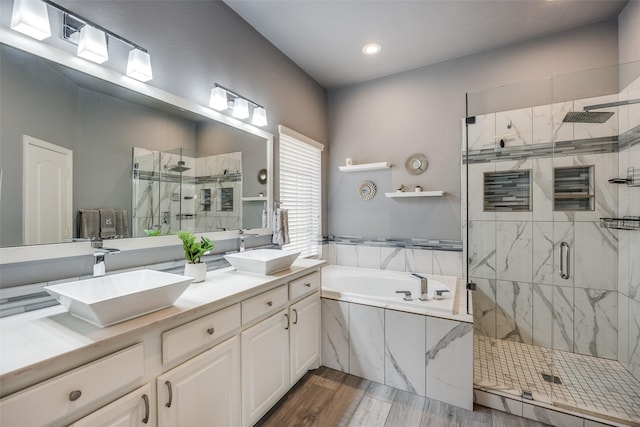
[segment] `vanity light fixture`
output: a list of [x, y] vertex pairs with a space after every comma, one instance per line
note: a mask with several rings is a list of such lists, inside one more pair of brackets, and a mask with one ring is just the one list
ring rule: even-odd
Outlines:
[[96, 63], [100, 64], [108, 60], [107, 38], [105, 32], [102, 31], [90, 25], [86, 24], [81, 28], [80, 33], [77, 54], [78, 56]]
[[24, 34], [37, 40], [43, 40], [51, 36], [51, 32], [48, 13], [46, 4], [36, 0], [14, 0], [10, 28], [16, 31]]
[[250, 114], [249, 107], [253, 108], [251, 124], [255, 126], [263, 127], [267, 125], [267, 118], [266, 111], [264, 107], [216, 83], [214, 87], [211, 91], [209, 106], [219, 111], [228, 110], [232, 110], [232, 116], [243, 120], [249, 118]]
[[130, 47], [126, 75], [137, 80], [145, 82], [153, 78], [150, 56], [146, 49], [130, 41], [125, 38], [102, 27], [49, 0], [14, 0], [11, 23], [10, 28], [39, 40], [43, 40], [51, 35], [48, 11], [49, 6], [62, 14], [62, 39], [78, 45], [77, 52], [78, 56], [96, 63], [101, 64], [109, 59], [108, 45], [110, 41], [116, 40]]
[[233, 117], [240, 119], [245, 119], [249, 117], [249, 111], [248, 104], [247, 100], [239, 97], [235, 99], [233, 107], [233, 114], [232, 112]]

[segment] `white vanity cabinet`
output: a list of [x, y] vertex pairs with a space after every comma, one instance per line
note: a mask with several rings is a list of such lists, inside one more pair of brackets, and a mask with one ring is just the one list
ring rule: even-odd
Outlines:
[[209, 426], [214, 427], [218, 426], [222, 427], [239, 425], [240, 415], [240, 368], [239, 364], [240, 354], [239, 340], [236, 335], [224, 342], [157, 377], [157, 403], [158, 427]]
[[290, 322], [288, 309], [284, 309], [268, 318], [245, 330], [241, 333], [242, 356], [242, 426], [251, 426], [274, 405], [289, 388], [289, 332]]
[[321, 345], [321, 328], [320, 313], [321, 309], [320, 296], [319, 291], [290, 306], [290, 317], [291, 321], [290, 332], [290, 385], [292, 386], [320, 359]]
[[155, 407], [151, 407], [151, 386], [148, 384], [124, 396], [70, 425], [69, 427], [136, 427], [155, 426]]

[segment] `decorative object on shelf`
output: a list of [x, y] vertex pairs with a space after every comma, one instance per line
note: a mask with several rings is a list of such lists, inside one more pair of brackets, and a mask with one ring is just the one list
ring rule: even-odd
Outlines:
[[402, 191], [398, 191], [389, 193], [385, 193], [385, 196], [389, 198], [416, 198], [421, 197], [419, 198], [432, 197], [443, 197], [446, 193], [445, 191], [437, 190], [435, 191], [418, 191], [420, 192], [412, 191], [406, 192]]
[[623, 230], [640, 230], [640, 216], [626, 216], [622, 218], [600, 218], [600, 226], [604, 228], [609, 228]]
[[267, 182], [267, 171], [266, 169], [262, 169], [260, 170], [259, 171], [257, 177], [258, 182], [261, 184], [266, 184]]
[[414, 191], [417, 192], [422, 192], [422, 187], [420, 185], [416, 185], [418, 186], [415, 186]]
[[250, 117], [249, 108], [250, 104], [253, 109], [251, 124], [256, 126], [263, 127], [267, 125], [267, 118], [265, 108], [251, 100], [232, 91], [217, 83], [215, 83], [210, 95], [209, 107], [219, 111], [231, 110], [233, 117], [240, 119], [246, 119]]
[[395, 190], [398, 192], [404, 192], [406, 187], [405, 188], [404, 184], [402, 184]]
[[194, 283], [196, 283], [204, 281], [206, 277], [206, 263], [201, 261], [201, 257], [214, 248], [211, 240], [201, 235], [200, 242], [196, 242], [196, 236], [189, 232], [178, 231], [178, 237], [182, 240], [186, 261], [184, 275], [190, 277], [194, 278]]
[[353, 166], [353, 162], [352, 158], [346, 158], [345, 161], [345, 165], [348, 166]]
[[425, 155], [420, 153], [415, 153], [408, 157], [405, 163], [405, 167], [408, 172], [412, 174], [417, 175], [424, 173], [428, 167], [428, 163]]
[[102, 27], [49, 0], [14, 0], [10, 27], [15, 31], [22, 33], [37, 40], [43, 40], [51, 36], [50, 22], [47, 7], [50, 7], [62, 13], [62, 19], [54, 18], [53, 22], [62, 22], [62, 38], [74, 44], [78, 45], [77, 56], [99, 64], [109, 60], [109, 43], [116, 40], [130, 48], [127, 65], [126, 75], [134, 79], [145, 82], [153, 78], [150, 56], [146, 49], [113, 32]]
[[389, 162], [376, 162], [378, 163], [373, 163], [359, 164], [347, 166], [339, 166], [339, 170], [342, 172], [349, 172], [368, 171], [388, 169], [392, 166]]
[[358, 194], [361, 199], [366, 201], [370, 200], [374, 198], [377, 191], [377, 188], [375, 183], [369, 180], [367, 180], [360, 183], [357, 190]]

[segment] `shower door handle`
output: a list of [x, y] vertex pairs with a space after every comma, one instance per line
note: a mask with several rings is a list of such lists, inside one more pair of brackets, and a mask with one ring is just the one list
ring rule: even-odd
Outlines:
[[560, 277], [565, 280], [569, 279], [570, 275], [570, 245], [566, 242], [561, 242], [560, 249]]

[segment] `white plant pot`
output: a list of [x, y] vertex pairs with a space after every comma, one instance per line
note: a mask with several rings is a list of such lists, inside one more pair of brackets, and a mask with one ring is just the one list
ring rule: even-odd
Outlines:
[[203, 282], [205, 280], [207, 271], [205, 262], [198, 263], [194, 264], [186, 262], [185, 266], [184, 275], [190, 277], [194, 277], [193, 283]]

